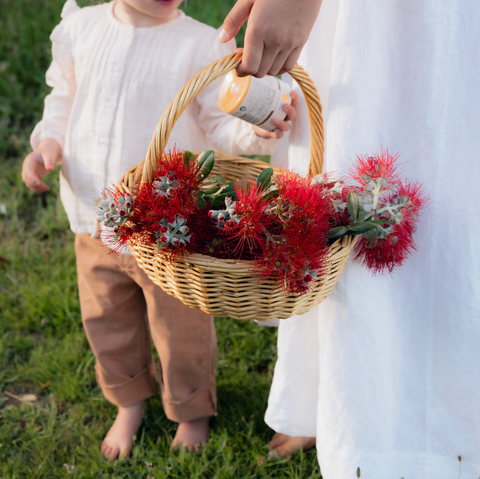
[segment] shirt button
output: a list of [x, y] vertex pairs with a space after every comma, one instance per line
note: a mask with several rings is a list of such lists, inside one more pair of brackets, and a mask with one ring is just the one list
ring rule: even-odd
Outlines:
[[98, 138], [98, 143], [101, 145], [105, 145], [107, 142], [108, 141], [104, 138], [100, 138], [99, 140]]
[[105, 104], [105, 108], [110, 109], [114, 106], [113, 105], [111, 102], [106, 102]]
[[113, 67], [113, 71], [116, 72], [120, 71], [120, 66], [118, 65], [114, 65]]

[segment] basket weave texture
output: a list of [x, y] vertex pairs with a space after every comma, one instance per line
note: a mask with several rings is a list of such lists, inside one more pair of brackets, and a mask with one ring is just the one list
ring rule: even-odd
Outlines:
[[[165, 261], [164, 256], [156, 248], [130, 242], [129, 246], [139, 265], [153, 282], [188, 306], [217, 317], [228, 316], [238, 320], [249, 320], [254, 319], [266, 321], [276, 318], [285, 319], [295, 315], [303, 314], [327, 298], [341, 274], [358, 237], [345, 236], [332, 244], [329, 251], [330, 259], [328, 270], [317, 278], [311, 290], [305, 294], [286, 294], [274, 283], [260, 283], [258, 276], [252, 275], [253, 262], [240, 260], [218, 259], [203, 254], [192, 254], [174, 262]], [[183, 87], [165, 111], [156, 128], [145, 159], [124, 174], [118, 185], [119, 191], [132, 193], [132, 188], [140, 182], [152, 182], [157, 168], [157, 158], [161, 157], [174, 124], [194, 97], [213, 81], [237, 67], [241, 61], [241, 52], [236, 52], [208, 66]], [[310, 158], [309, 172], [314, 175], [322, 172], [324, 145], [322, 110], [316, 87], [301, 66], [297, 65], [289, 73], [301, 87], [308, 106], [310, 123]], [[211, 173], [229, 180], [256, 178], [262, 171], [271, 166], [261, 161], [248, 159], [215, 151], [215, 166]]]

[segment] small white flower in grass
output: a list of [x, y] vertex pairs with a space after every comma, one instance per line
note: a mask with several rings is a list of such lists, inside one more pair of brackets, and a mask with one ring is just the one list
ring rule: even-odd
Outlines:
[[5, 204], [1, 203], [0, 204], [0, 213], [4, 215], [7, 215], [8, 214], [7, 209]]
[[67, 471], [68, 474], [72, 473], [75, 467], [75, 465], [65, 464], [63, 464], [63, 467], [65, 467]]

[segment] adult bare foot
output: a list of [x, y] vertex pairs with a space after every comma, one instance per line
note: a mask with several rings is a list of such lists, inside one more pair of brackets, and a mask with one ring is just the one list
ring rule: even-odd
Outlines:
[[298, 452], [301, 448], [304, 452], [316, 445], [316, 437], [291, 436], [284, 434], [276, 433], [273, 437], [268, 446], [273, 450], [269, 452], [269, 456], [275, 458], [287, 458]]
[[117, 458], [125, 458], [129, 456], [132, 447], [133, 437], [136, 433], [142, 421], [144, 411], [143, 406], [143, 401], [127, 407], [119, 407], [116, 418], [112, 426], [108, 432], [101, 446], [101, 452], [106, 459], [113, 460]]
[[180, 422], [175, 436], [172, 442], [171, 449], [174, 450], [178, 450], [182, 444], [188, 452], [199, 452], [201, 448], [208, 440], [209, 426], [210, 417], [204, 417], [192, 421]]

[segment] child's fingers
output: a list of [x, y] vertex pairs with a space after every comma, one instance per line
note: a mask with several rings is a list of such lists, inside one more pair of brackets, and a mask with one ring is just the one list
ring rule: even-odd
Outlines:
[[40, 154], [43, 159], [43, 165], [47, 173], [55, 168], [57, 160], [61, 154], [61, 150], [60, 146], [56, 140], [49, 138], [43, 138], [39, 144], [36, 150], [36, 152]]
[[260, 135], [256, 134], [259, 136], [264, 137], [262, 138], [277, 139], [281, 139], [283, 136], [283, 131], [278, 128], [273, 129], [275, 130], [269, 131], [265, 131], [264, 129], [264, 133]]
[[22, 179], [28, 188], [37, 193], [48, 191], [50, 188], [39, 179], [47, 173], [47, 171], [43, 163], [44, 161], [41, 155], [37, 152], [31, 152], [25, 159], [22, 168]]
[[32, 191], [36, 193], [41, 193], [49, 190], [49, 187], [44, 183], [40, 180], [33, 178], [25, 178], [24, 182], [28, 188]]
[[38, 193], [44, 192], [49, 190], [49, 187], [39, 179], [35, 176], [31, 175], [26, 175], [24, 178], [22, 174], [22, 176], [23, 180], [27, 187], [32, 191]]
[[290, 94], [292, 100], [291, 102], [291, 106], [295, 108], [298, 103], [298, 94], [294, 91], [292, 90]]
[[281, 130], [277, 128], [271, 132], [272, 136], [272, 138], [276, 139], [280, 139], [283, 138], [284, 134], [285, 133]]
[[55, 167], [56, 163], [56, 159], [57, 155], [51, 151], [46, 151], [42, 153], [43, 160], [45, 169], [48, 171], [52, 171]]
[[291, 128], [291, 126], [287, 119], [282, 121], [283, 120], [274, 119], [273, 118], [272, 123], [276, 128], [276, 129], [272, 131], [276, 132], [275, 131], [285, 132], [290, 130]]
[[287, 118], [286, 116], [285, 121], [291, 121], [296, 119], [297, 115], [297, 113], [295, 107], [289, 104], [285, 104], [283, 105], [283, 109], [287, 114]]

